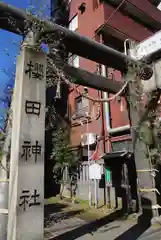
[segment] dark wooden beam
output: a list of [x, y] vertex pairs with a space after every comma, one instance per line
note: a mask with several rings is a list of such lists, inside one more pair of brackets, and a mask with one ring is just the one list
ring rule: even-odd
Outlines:
[[14, 33], [21, 34], [25, 34], [28, 29], [31, 29], [32, 24], [35, 22], [42, 24], [44, 32], [41, 33], [39, 37], [45, 38], [47, 34], [49, 37], [49, 41], [52, 40], [52, 33], [54, 37], [54, 34], [61, 33], [63, 41], [66, 47], [66, 51], [67, 51], [80, 56], [91, 60], [114, 68], [119, 70], [123, 72], [127, 70], [126, 65], [130, 63], [137, 64], [137, 61], [116, 50], [90, 39], [90, 38], [83, 36], [76, 32], [70, 31], [70, 30], [50, 21], [45, 20], [40, 22], [40, 19], [22, 10], [5, 3], [0, 3], [0, 27]]
[[[39, 24], [43, 27], [43, 31], [39, 31], [37, 37], [38, 37], [37, 42], [41, 38], [46, 40], [48, 44], [53, 40], [54, 36], [61, 33], [62, 41], [66, 47], [66, 51], [90, 60], [116, 69], [122, 72], [126, 73], [128, 68], [130, 65], [134, 66], [138, 66], [138, 61], [128, 56], [123, 53], [116, 50], [103, 44], [101, 44], [87, 37], [83, 36], [76, 32], [71, 31], [68, 29], [50, 21], [46, 20], [41, 20], [35, 16], [24, 11], [20, 9], [14, 7], [8, 4], [0, 2], [0, 27], [12, 32], [17, 32], [17, 34], [25, 34], [28, 30], [32, 29], [33, 22]], [[140, 62], [140, 68], [148, 67], [144, 63]]]
[[93, 88], [106, 92], [112, 93], [116, 93], [123, 87], [123, 83], [115, 81], [116, 80], [109, 79], [105, 77], [98, 75], [94, 73], [91, 73], [83, 69], [77, 68], [74, 67], [69, 65], [65, 65], [63, 69], [63, 71], [68, 75], [72, 77], [73, 83]]

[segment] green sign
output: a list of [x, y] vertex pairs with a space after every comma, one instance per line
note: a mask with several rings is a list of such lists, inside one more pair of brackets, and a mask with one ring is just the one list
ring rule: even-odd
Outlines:
[[105, 172], [105, 176], [106, 182], [111, 182], [111, 172], [109, 168], [106, 168]]

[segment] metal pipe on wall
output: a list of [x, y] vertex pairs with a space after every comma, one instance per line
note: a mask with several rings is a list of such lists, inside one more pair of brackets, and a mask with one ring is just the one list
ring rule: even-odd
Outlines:
[[[129, 130], [130, 128], [130, 124], [114, 128], [111, 127], [110, 118], [110, 109], [109, 102], [105, 102], [104, 105], [106, 120], [106, 127], [107, 131], [109, 134], [113, 134]], [[101, 70], [102, 76], [107, 77], [106, 71], [106, 67], [103, 65], [102, 66], [102, 72]], [[129, 53], [128, 52], [126, 48], [126, 44], [129, 39], [126, 39], [124, 42], [125, 51], [124, 49], [125, 54]], [[109, 95], [107, 92], [104, 92], [104, 98], [107, 99], [108, 99]], [[161, 122], [161, 117], [159, 118], [160, 120]]]
[[[106, 152], [106, 148], [105, 137], [105, 126], [104, 121], [105, 117], [104, 112], [104, 107], [102, 102], [101, 105], [101, 115], [102, 123], [101, 136], [103, 136], [103, 148], [102, 149], [104, 153]], [[103, 93], [101, 90], [100, 93], [101, 98], [103, 98]]]
[[[121, 132], [126, 131], [130, 129], [130, 125], [129, 124], [127, 125], [122, 126], [114, 128], [111, 128], [110, 117], [110, 109], [109, 102], [105, 102], [104, 106], [105, 108], [106, 122], [107, 132], [110, 134], [118, 133]], [[102, 76], [107, 77], [106, 70], [106, 68], [103, 64], [102, 66]], [[126, 44], [128, 40], [129, 42], [129, 39], [126, 39], [124, 42], [124, 54], [127, 55], [127, 51]], [[104, 92], [104, 98], [106, 98], [106, 100], [109, 96], [110, 95], [106, 92]]]
[[[111, 128], [110, 117], [110, 106], [108, 101], [104, 103], [104, 112], [106, 123], [106, 129], [108, 134], [112, 134], [128, 130], [130, 129], [130, 125], [127, 125], [115, 128]], [[107, 78], [106, 69], [105, 65], [101, 65], [101, 75], [106, 78]], [[108, 99], [109, 95], [108, 92], [103, 92], [103, 95], [105, 99]], [[100, 35], [100, 43], [103, 43], [103, 37], [104, 36]], [[125, 44], [127, 40], [125, 40], [124, 46]], [[126, 56], [126, 51], [125, 54]]]
[[[111, 134], [112, 134], [125, 131], [130, 129], [130, 125], [126, 125], [115, 128], [113, 128], [111, 127], [110, 118], [110, 111], [109, 102], [105, 102], [104, 105], [105, 114], [106, 124], [106, 128], [108, 133]], [[102, 67], [102, 76], [106, 77], [106, 68], [103, 64]], [[108, 97], [108, 93], [106, 92], [104, 92], [104, 98], [107, 99]]]

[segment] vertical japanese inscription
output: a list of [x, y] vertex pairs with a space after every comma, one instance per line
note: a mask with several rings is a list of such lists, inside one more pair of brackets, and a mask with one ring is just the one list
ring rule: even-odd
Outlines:
[[45, 103], [46, 59], [46, 55], [33, 49], [33, 48], [23, 45], [16, 65], [16, 75], [14, 91], [13, 111], [12, 132], [10, 166], [9, 200], [8, 227], [7, 234], [8, 240], [37, 239], [44, 240], [44, 235], [43, 225], [44, 221], [44, 169], [44, 147]]
[[25, 71], [25, 74], [28, 74], [30, 80], [32, 78], [42, 80], [44, 77], [44, 68], [43, 64], [41, 64], [37, 62], [36, 61], [33, 65], [33, 63], [31, 60], [27, 63], [27, 67]]
[[29, 207], [36, 206], [42, 204], [37, 200], [39, 200], [40, 194], [38, 194], [36, 189], [34, 189], [33, 195], [32, 193], [31, 195], [29, 190], [22, 190], [20, 197], [21, 202], [20, 202], [19, 206], [22, 207], [23, 211], [26, 211], [27, 207]]
[[34, 114], [39, 116], [40, 115], [41, 103], [36, 101], [30, 101], [26, 100], [25, 105], [25, 110], [26, 114]]
[[[37, 139], [33, 145], [31, 140], [25, 140], [22, 145], [21, 148], [21, 158], [25, 160], [26, 163], [33, 155], [35, 163], [37, 163], [38, 158], [41, 154], [42, 148], [42, 146], [40, 145], [38, 140]], [[25, 212], [28, 206], [29, 208], [33, 206], [39, 205], [42, 204], [38, 201], [40, 196], [40, 195], [35, 188], [33, 194], [30, 193], [30, 190], [26, 189], [21, 191], [19, 207], [20, 206]], [[29, 78], [29, 80], [32, 79], [42, 80], [44, 77], [44, 65], [37, 62], [34, 63], [30, 60], [27, 64], [25, 71], [25, 74], [27, 74]], [[25, 103], [25, 113], [29, 115], [35, 115], [40, 116], [41, 107], [41, 103], [37, 101], [26, 100]]]
[[[31, 141], [24, 141], [22, 145], [22, 149], [21, 158], [24, 158], [26, 162], [27, 162], [29, 158], [33, 155], [34, 155], [34, 159], [36, 164], [38, 155], [41, 155], [41, 144], [40, 146], [38, 141], [37, 139], [35, 144], [31, 144]], [[28, 74], [30, 80], [31, 78], [42, 79], [44, 76], [44, 66], [41, 64], [37, 62], [34, 65], [31, 60], [27, 63], [27, 67], [25, 71], [25, 74]], [[41, 103], [37, 101], [33, 101], [27, 100], [25, 102], [25, 113], [31, 115], [31, 114], [39, 116], [40, 114], [41, 107]]]
[[24, 141], [24, 143], [22, 145], [22, 149], [21, 158], [24, 158], [26, 162], [27, 162], [29, 158], [33, 155], [34, 156], [35, 164], [37, 161], [37, 159], [40, 154], [41, 156], [41, 144], [40, 146], [38, 141], [37, 139], [35, 144], [31, 144], [31, 141]]

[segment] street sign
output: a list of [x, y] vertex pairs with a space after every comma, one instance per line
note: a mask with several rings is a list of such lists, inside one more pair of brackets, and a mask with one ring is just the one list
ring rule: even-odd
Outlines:
[[155, 52], [160, 49], [161, 49], [161, 31], [158, 31], [157, 33], [136, 45], [136, 47], [133, 47], [135, 48], [130, 50], [130, 55], [131, 57], [136, 59], [139, 60], [144, 57]]
[[[153, 36], [150, 38], [139, 44], [135, 47], [130, 50], [130, 55], [131, 57], [135, 57], [136, 59], [140, 59], [145, 56], [146, 56], [151, 53], [154, 52], [160, 48], [161, 48], [161, 31], [157, 33], [159, 35], [156, 35], [156, 41], [157, 41], [157, 36], [159, 38], [160, 35], [160, 40], [158, 40], [160, 42], [156, 42], [156, 46], [155, 43], [154, 39], [153, 41]], [[161, 88], [161, 61], [160, 59], [152, 63], [153, 74], [154, 73], [150, 79], [148, 79], [148, 81], [141, 80], [143, 88], [143, 91], [146, 93], [150, 92], [159, 88]], [[147, 47], [148, 45], [149, 43], [149, 47]]]
[[33, 50], [35, 49], [23, 46], [17, 63], [15, 84], [13, 100], [13, 111], [12, 128], [11, 147], [10, 170], [9, 197], [8, 233], [7, 240], [22, 240], [35, 239], [44, 240], [44, 145], [45, 123], [45, 102], [46, 80], [46, 57], [44, 53]]
[[89, 168], [89, 178], [92, 179], [101, 179], [101, 166], [99, 164], [95, 163], [93, 164], [91, 164]]

